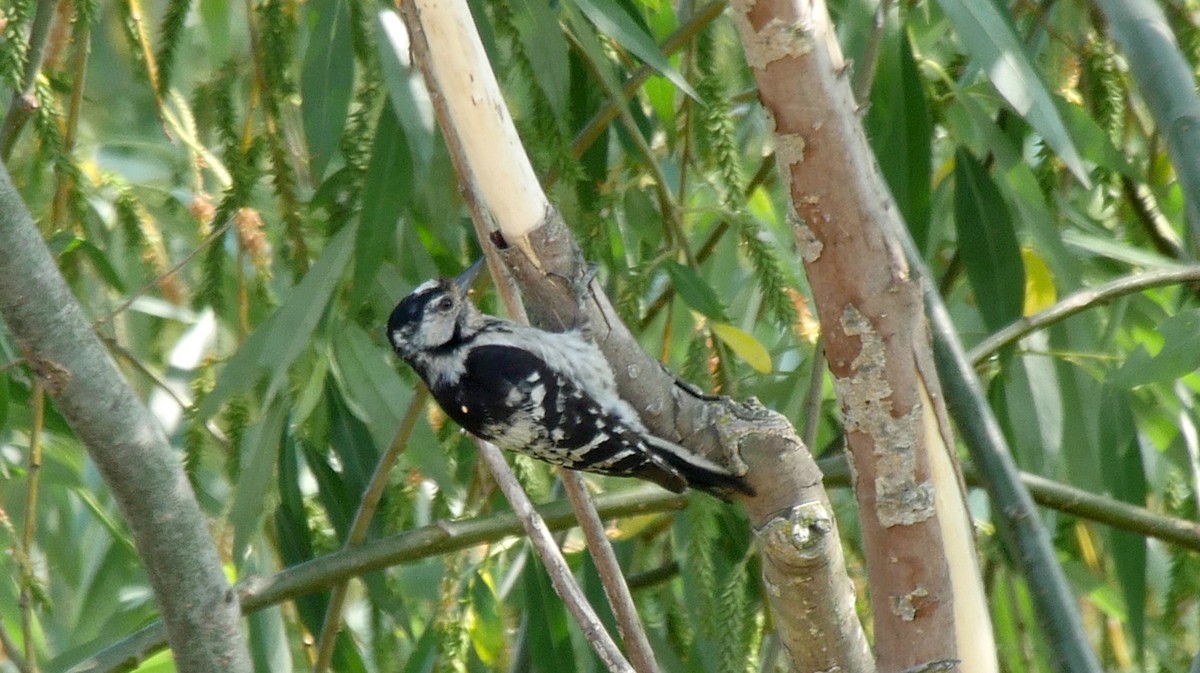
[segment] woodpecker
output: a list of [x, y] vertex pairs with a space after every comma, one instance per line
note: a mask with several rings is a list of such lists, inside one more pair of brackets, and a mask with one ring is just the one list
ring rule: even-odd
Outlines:
[[579, 330], [551, 332], [484, 314], [468, 299], [467, 290], [477, 271], [478, 263], [457, 279], [441, 278], [425, 282], [397, 304], [388, 321], [387, 336], [397, 355], [416, 371], [446, 414], [469, 432], [506, 450], [520, 452], [555, 465], [601, 474], [642, 478], [677, 493], [689, 486], [727, 499], [732, 492], [754, 495], [749, 483], [715, 463], [648, 432], [634, 408], [618, 395], [613, 371], [600, 349]]

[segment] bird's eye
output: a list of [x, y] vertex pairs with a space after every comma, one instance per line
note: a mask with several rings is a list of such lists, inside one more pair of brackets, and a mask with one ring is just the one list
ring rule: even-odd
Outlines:
[[437, 302], [436, 307], [439, 311], [445, 312], [450, 310], [454, 304], [452, 299], [448, 297], [444, 297]]

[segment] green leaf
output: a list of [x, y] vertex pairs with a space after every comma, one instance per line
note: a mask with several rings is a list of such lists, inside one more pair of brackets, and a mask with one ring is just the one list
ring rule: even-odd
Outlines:
[[[1061, 457], [1064, 424], [1062, 392], [1053, 357], [1028, 353], [1018, 357], [1002, 358], [1002, 376], [995, 379], [1003, 388], [1003, 416], [1015, 458], [1021, 468], [1039, 474], [1055, 474]], [[1026, 343], [1031, 353], [1050, 351], [1045, 333], [1028, 336]]]
[[390, 445], [412, 396], [412, 392], [393, 368], [386, 363], [384, 351], [376, 345], [362, 328], [352, 322], [339, 326], [332, 340], [335, 374], [349, 405], [369, 429], [376, 446], [383, 447]]
[[340, 505], [340, 511], [336, 516], [331, 512], [331, 517], [338, 526], [339, 534], [344, 537], [356, 509], [357, 502], [369, 483], [379, 457], [380, 449], [374, 442], [368, 427], [352, 413], [345, 397], [337, 387], [330, 385], [327, 392], [329, 417], [329, 443], [337, 457], [339, 465], [339, 477], [346, 490], [347, 500]]
[[527, 621], [526, 630], [529, 648], [529, 666], [525, 669], [538, 673], [575, 673], [578, 669], [572, 648], [566, 612], [562, 602], [554, 592], [541, 562], [532, 561], [525, 564], [522, 581], [525, 608], [523, 614]]
[[1200, 341], [1200, 309], [1191, 309], [1166, 319], [1158, 327], [1157, 331], [1161, 334], [1163, 341], [1162, 349], [1152, 357], [1142, 344], [1128, 358], [1125, 363], [1116, 373], [1113, 380], [1115, 384], [1128, 388], [1159, 382], [1171, 381], [1200, 370], [1200, 350], [1197, 346]]
[[239, 567], [246, 559], [245, 553], [251, 541], [251, 537], [256, 534], [263, 519], [266, 496], [275, 483], [277, 458], [288, 406], [283, 396], [270, 398], [258, 422], [251, 426], [244, 435], [241, 450], [244, 456], [233, 492], [233, 503], [230, 510], [229, 518], [234, 530], [232, 557], [235, 565]]
[[625, 11], [623, 7], [612, 0], [573, 0], [573, 4], [581, 10], [599, 31], [611, 37], [618, 43], [646, 63], [669, 79], [682, 91], [699, 102], [699, 96], [678, 71], [671, 65], [649, 33]]
[[[1113, 384], [1104, 386], [1100, 408], [1101, 436], [1105, 438], [1108, 458], [1102, 461], [1103, 477], [1110, 492], [1120, 501], [1141, 507], [1146, 507], [1148, 488], [1135, 419], [1131, 410], [1131, 394]], [[1146, 537], [1127, 531], [1111, 530], [1110, 535], [1114, 565], [1121, 588], [1127, 615], [1121, 621], [1128, 624], [1140, 649], [1144, 645], [1147, 585], [1147, 554]]]
[[9, 417], [9, 405], [10, 401], [9, 386], [9, 380], [8, 376], [4, 374], [0, 374], [0, 430], [7, 429]]
[[347, 226], [337, 233], [327, 244], [317, 261], [301, 281], [292, 290], [284, 304], [269, 318], [263, 321], [223, 368], [212, 392], [205, 397], [197, 414], [203, 419], [212, 416], [230, 396], [245, 391], [265, 372], [271, 372], [271, 378], [267, 397], [271, 397], [285, 379], [289, 367], [310, 343], [313, 331], [323, 315], [350, 256], [355, 227]]
[[473, 617], [468, 626], [468, 631], [475, 653], [486, 666], [493, 669], [497, 668], [504, 656], [506, 627], [500, 601], [496, 594], [489, 575], [482, 569], [472, 580], [469, 587], [471, 598], [470, 609]]
[[410, 202], [414, 188], [414, 165], [404, 131], [391, 107], [386, 105], [381, 112], [365, 180], [359, 231], [355, 247], [355, 266], [352, 303], [363, 302], [372, 287], [372, 282], [385, 258], [394, 252], [397, 228], [406, 205]]
[[377, 41], [383, 75], [393, 110], [402, 127], [411, 146], [415, 173], [419, 174], [429, 163], [433, 149], [434, 129], [430, 126], [433, 114], [420, 72], [415, 73], [408, 67], [410, 50], [407, 32], [402, 21], [395, 11], [384, 7], [377, 15], [379, 31], [386, 38]]
[[[280, 559], [285, 566], [293, 566], [312, 559], [315, 555], [301, 485], [301, 473], [299, 463], [299, 449], [295, 437], [290, 428], [285, 428], [283, 439], [279, 444], [278, 467], [278, 491], [279, 503], [274, 516], [274, 520]], [[319, 633], [326, 608], [326, 596], [319, 592], [296, 597], [295, 603], [302, 622], [310, 632]]]
[[438, 641], [436, 628], [426, 628], [419, 639], [405, 666], [403, 673], [428, 673], [434, 669], [434, 665], [437, 659], [437, 647]]
[[766, 348], [750, 334], [730, 324], [714, 322], [709, 325], [713, 333], [735, 353], [757, 371], [763, 374], [768, 374], [773, 370], [770, 354]]
[[711, 319], [721, 322], [728, 322], [726, 310], [711, 286], [693, 270], [668, 259], [663, 265], [671, 279], [675, 290], [682, 299], [694, 310]]
[[[255, 671], [293, 671], [293, 664], [290, 645], [281, 607], [272, 606], [265, 609], [256, 611], [246, 616], [248, 644]], [[271, 569], [267, 567], [253, 568], [253, 574], [264, 576], [270, 573]], [[266, 556], [270, 553], [267, 549], [256, 550]]]
[[961, 149], [956, 153], [954, 208], [960, 255], [975, 295], [977, 305], [988, 328], [996, 331], [1021, 316], [1024, 302], [1025, 277], [1020, 251], [1007, 207], [986, 169], [967, 150]]
[[91, 263], [98, 274], [115, 290], [120, 293], [127, 293], [126, 287], [106, 253], [89, 240], [80, 240], [74, 251], [83, 254]]
[[920, 251], [926, 248], [931, 215], [932, 147], [932, 122], [921, 79], [907, 34], [893, 26], [886, 31], [868, 112], [864, 124], [882, 173]]
[[990, 82], [1020, 116], [1028, 122], [1056, 152], [1079, 181], [1090, 187], [1090, 179], [1071, 137], [1060, 116], [1053, 98], [1034, 67], [1011, 22], [1005, 18], [994, 2], [983, 0], [938, 0], [941, 7], [954, 26], [964, 47], [985, 72]]
[[562, 118], [566, 113], [569, 83], [569, 47], [558, 20], [559, 4], [540, 0], [517, 0], [512, 3], [514, 21], [522, 47], [533, 65], [533, 76], [539, 88], [546, 97], [557, 118]]
[[349, 3], [338, 0], [314, 0], [305, 4], [311, 27], [301, 75], [302, 111], [303, 123], [310, 153], [310, 166], [314, 181], [320, 182], [330, 159], [337, 148], [346, 119], [353, 91], [354, 65], [351, 39]]

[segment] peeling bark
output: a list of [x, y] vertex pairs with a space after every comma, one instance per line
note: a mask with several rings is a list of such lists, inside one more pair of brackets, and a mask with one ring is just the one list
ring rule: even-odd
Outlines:
[[875, 620], [876, 648], [880, 671], [901, 671], [936, 661], [961, 661], [961, 670], [996, 671], [994, 644], [973, 545], [973, 532], [965, 506], [965, 491], [952, 449], [953, 441], [932, 359], [919, 282], [912, 278], [894, 233], [903, 225], [868, 147], [846, 75], [847, 70], [824, 4], [813, 0], [735, 0], [734, 17], [765, 108], [774, 128], [779, 167], [788, 184], [795, 216], [793, 231], [808, 275], [823, 328], [826, 351], [846, 429], [853, 484], [859, 502]]

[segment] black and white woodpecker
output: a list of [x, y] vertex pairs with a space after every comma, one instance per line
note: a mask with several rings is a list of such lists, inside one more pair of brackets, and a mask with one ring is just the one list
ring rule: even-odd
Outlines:
[[619, 397], [610, 365], [598, 347], [577, 330], [550, 332], [481, 313], [466, 296], [479, 267], [479, 262], [456, 279], [443, 278], [427, 281], [398, 303], [387, 323], [387, 337], [398, 355], [417, 371], [442, 409], [465, 430], [506, 450], [521, 452], [553, 464], [594, 473], [642, 478], [679, 493], [689, 486], [725, 498], [734, 491], [753, 496], [753, 490], [742, 478], [678, 445], [650, 434], [631, 405]]

